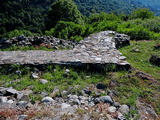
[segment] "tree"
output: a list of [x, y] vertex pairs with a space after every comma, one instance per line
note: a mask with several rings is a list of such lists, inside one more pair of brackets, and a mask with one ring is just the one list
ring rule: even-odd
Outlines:
[[56, 23], [59, 21], [71, 21], [78, 24], [82, 24], [83, 22], [83, 18], [75, 3], [71, 0], [56, 0], [51, 6], [51, 8], [48, 13], [48, 19], [46, 25], [48, 30], [49, 29], [55, 27]]
[[130, 19], [135, 19], [139, 18], [144, 20], [145, 19], [153, 18], [154, 17], [154, 13], [148, 9], [144, 9], [140, 8], [141, 9], [138, 9], [132, 12], [130, 16]]

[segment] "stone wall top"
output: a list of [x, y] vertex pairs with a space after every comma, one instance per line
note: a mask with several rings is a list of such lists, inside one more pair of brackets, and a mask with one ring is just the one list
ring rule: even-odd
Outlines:
[[122, 56], [122, 54], [116, 49], [123, 46], [124, 45], [128, 45], [130, 40], [129, 36], [122, 34], [118, 34], [112, 31], [104, 31], [99, 33], [93, 34], [83, 40], [71, 50], [59, 50], [53, 52], [51, 51], [43, 51], [39, 50], [33, 51], [34, 50], [28, 51], [6, 51], [0, 52], [0, 63], [1, 65], [8, 64], [23, 64], [21, 65], [29, 64], [33, 65], [42, 64], [50, 64], [48, 63], [57, 64], [69, 64], [73, 65], [80, 64], [99, 64], [103, 65], [108, 64], [114, 64], [122, 66], [129, 66], [129, 64], [126, 60], [126, 57]]

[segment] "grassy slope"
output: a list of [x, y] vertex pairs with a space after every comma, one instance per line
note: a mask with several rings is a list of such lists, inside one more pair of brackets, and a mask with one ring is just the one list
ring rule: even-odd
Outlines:
[[[158, 53], [158, 50], [154, 50], [154, 47], [157, 43], [157, 41], [141, 41], [135, 42], [137, 41], [132, 41], [130, 46], [125, 47], [119, 50], [123, 53], [123, 55], [127, 57], [127, 61], [133, 66], [138, 69], [144, 71], [144, 72], [149, 74], [153, 76], [155, 78], [160, 81], [160, 67], [154, 66], [156, 65], [151, 65], [149, 61], [150, 58], [152, 54], [156, 53], [157, 51]], [[136, 52], [132, 51], [136, 48], [138, 48], [140, 52]]]
[[[140, 97], [145, 101], [152, 104], [159, 115], [160, 113], [160, 98], [157, 96], [160, 96], [160, 67], [150, 64], [149, 60], [151, 56], [151, 54], [153, 54], [159, 51], [160, 50], [155, 50], [154, 47], [157, 43], [159, 41], [141, 41], [135, 42], [137, 41], [131, 41], [131, 45], [120, 49], [120, 50], [123, 54], [123, 55], [127, 57], [127, 61], [135, 68], [146, 73], [147, 73], [152, 76], [155, 80], [155, 81], [142, 80], [137, 78], [132, 77], [132, 78], [125, 77], [124, 79], [121, 79], [120, 83], [121, 83], [125, 86], [118, 87], [118, 90], [124, 95], [126, 94], [129, 104], [134, 104], [137, 97]], [[117, 73], [117, 77], [124, 76], [126, 76], [126, 73], [119, 72], [121, 73]], [[136, 48], [140, 49], [139, 50], [139, 52], [136, 52], [132, 51]], [[127, 75], [135, 75], [134, 71], [133, 73], [129, 74], [128, 72]], [[123, 101], [123, 100], [124, 99], [120, 100]]]

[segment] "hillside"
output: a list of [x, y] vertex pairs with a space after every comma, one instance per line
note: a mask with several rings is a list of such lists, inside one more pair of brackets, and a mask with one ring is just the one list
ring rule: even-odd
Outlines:
[[149, 8], [153, 11], [154, 11], [156, 15], [160, 15], [160, 0], [128, 0], [129, 2], [133, 2], [133, 1], [138, 5], [140, 5], [144, 7]]
[[119, 14], [123, 13], [126, 14], [130, 13], [134, 8], [138, 7], [137, 5], [133, 3], [131, 4], [130, 5], [127, 1], [123, 0], [86, 0], [88, 1], [84, 0], [74, 0], [78, 6], [79, 9], [83, 14], [88, 16], [90, 13], [101, 12], [113, 13], [112, 12]]
[[160, 120], [160, 29], [160, 17], [155, 15], [151, 10], [144, 8], [134, 8], [147, 6], [148, 3], [144, 4], [136, 1], [120, 0], [75, 0], [68, 0], [0, 0], [0, 91], [0, 120], [74, 120], [146, 120]]

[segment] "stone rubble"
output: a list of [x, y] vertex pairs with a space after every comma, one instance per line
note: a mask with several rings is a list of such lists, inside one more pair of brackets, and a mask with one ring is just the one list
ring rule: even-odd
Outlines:
[[[0, 95], [0, 112], [6, 109], [16, 110], [21, 112], [17, 112], [16, 114], [18, 115], [18, 120], [24, 120], [28, 119], [30, 110], [32, 114], [38, 112], [38, 114], [45, 115], [40, 117], [35, 115], [32, 119], [41, 120], [41, 119], [54, 120], [58, 120], [64, 118], [65, 119], [78, 120], [76, 119], [93, 120], [97, 119], [102, 120], [107, 120], [105, 119], [114, 120], [127, 120], [125, 117], [130, 111], [131, 108], [127, 105], [123, 104], [122, 106], [119, 102], [117, 102], [110, 96], [102, 96], [98, 97], [87, 94], [83, 92], [83, 89], [80, 94], [81, 95], [78, 95], [71, 93], [66, 94], [66, 96], [58, 97], [54, 97], [46, 96], [41, 99], [41, 101], [38, 101], [34, 103], [30, 100], [26, 101], [17, 99], [15, 96], [11, 97], [12, 95], [13, 94], [9, 94], [6, 96], [5, 92], [2, 92], [4, 93]], [[146, 107], [142, 105], [145, 103], [138, 102], [138, 108], [140, 108], [139, 112], [141, 115], [142, 120], [145, 117], [150, 118], [149, 114], [151, 114], [154, 119], [158, 117], [153, 108], [151, 108], [153, 107], [148, 105], [147, 109], [144, 108]], [[7, 90], [11, 88], [6, 88], [0, 87], [0, 91], [7, 91]], [[18, 92], [22, 94], [25, 92], [21, 91], [18, 91]], [[143, 116], [145, 115], [141, 113], [145, 113], [149, 115], [147, 116]], [[57, 87], [53, 90], [57, 91]], [[32, 91], [28, 93], [32, 94]], [[16, 91], [16, 90], [13, 89], [12, 91]], [[23, 112], [22, 111], [26, 111], [26, 113]], [[96, 87], [95, 85], [95, 89], [97, 89]], [[104, 90], [100, 90], [101, 92]], [[87, 89], [89, 88], [84, 88]]]
[[17, 37], [16, 37], [6, 40], [0, 40], [0, 48], [3, 48], [1, 49], [6, 48], [12, 46], [23, 46], [21, 47], [28, 46], [41, 46], [54, 49], [56, 50], [57, 49], [67, 48], [70, 49], [74, 48], [74, 47], [77, 43], [72, 41], [66, 40], [61, 39], [50, 36], [45, 36], [37, 37], [39, 36], [30, 37], [26, 37], [22, 35]]

